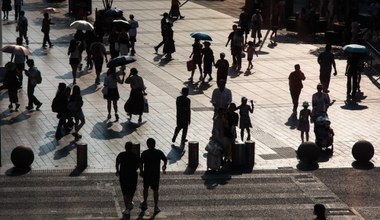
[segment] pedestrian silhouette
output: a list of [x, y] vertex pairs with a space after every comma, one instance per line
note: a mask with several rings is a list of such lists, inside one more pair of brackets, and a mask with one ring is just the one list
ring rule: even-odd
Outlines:
[[154, 194], [154, 213], [157, 213], [161, 211], [158, 206], [159, 191], [160, 174], [160, 170], [161, 160], [165, 163], [162, 167], [163, 175], [166, 172], [167, 158], [161, 150], [155, 149], [156, 141], [152, 138], [148, 138], [147, 142], [148, 150], [143, 151], [141, 155], [140, 174], [143, 178], [143, 201], [140, 205], [140, 207], [144, 212], [147, 208], [147, 201], [149, 186], [153, 190]]
[[183, 146], [187, 140], [186, 137], [188, 129], [189, 124], [190, 126], [191, 118], [191, 112], [190, 108], [191, 102], [189, 98], [187, 97], [188, 95], [189, 89], [187, 88], [182, 88], [181, 94], [183, 95], [177, 97], [176, 101], [176, 105], [177, 113], [176, 118], [177, 126], [176, 126], [172, 140], [173, 144], [175, 142], [176, 138], [179, 133], [180, 130], [182, 130], [181, 145]]
[[299, 63], [294, 66], [295, 67], [295, 71], [291, 72], [288, 78], [289, 80], [289, 88], [292, 99], [293, 107], [293, 114], [296, 115], [297, 113], [297, 111], [299, 99], [300, 94], [303, 87], [302, 81], [305, 80], [305, 76], [303, 72], [301, 71]]

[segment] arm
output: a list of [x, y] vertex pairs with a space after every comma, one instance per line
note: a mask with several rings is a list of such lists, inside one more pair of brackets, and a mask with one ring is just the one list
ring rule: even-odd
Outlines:
[[120, 163], [119, 159], [119, 155], [116, 159], [116, 165], [115, 163], [116, 172], [116, 176], [119, 176], [119, 171], [120, 173], [119, 167]]
[[253, 99], [252, 101], [251, 99], [251, 105], [249, 109], [250, 113], [253, 113], [254, 109]]
[[164, 163], [162, 167], [163, 174], [167, 174], [166, 173], [167, 159], [165, 155], [161, 152], [162, 154], [162, 158], [160, 159], [162, 159]]
[[332, 63], [334, 70], [334, 76], [338, 75], [337, 74], [337, 72], [335, 60], [333, 57], [333, 62]]

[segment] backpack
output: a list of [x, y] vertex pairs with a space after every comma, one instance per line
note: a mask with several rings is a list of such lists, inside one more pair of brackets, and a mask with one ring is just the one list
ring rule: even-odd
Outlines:
[[37, 84], [41, 84], [42, 82], [42, 78], [41, 73], [38, 69], [37, 72], [36, 78]]
[[58, 112], [60, 109], [60, 105], [59, 100], [56, 96], [53, 100], [51, 107], [53, 112]]

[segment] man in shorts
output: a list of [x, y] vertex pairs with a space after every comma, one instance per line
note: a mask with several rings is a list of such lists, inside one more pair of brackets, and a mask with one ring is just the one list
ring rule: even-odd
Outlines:
[[155, 149], [155, 141], [153, 138], [149, 138], [147, 141], [148, 150], [145, 150], [141, 155], [140, 174], [143, 178], [143, 201], [140, 205], [140, 207], [143, 211], [147, 209], [147, 201], [149, 186], [153, 190], [154, 194], [154, 213], [160, 212], [160, 209], [158, 207], [158, 199], [159, 195], [158, 190], [159, 190], [160, 172], [160, 166], [161, 160], [165, 163], [162, 167], [163, 173], [165, 174], [166, 167], [167, 163], [167, 158], [161, 150]]
[[116, 176], [120, 177], [119, 179], [124, 201], [125, 206], [125, 210], [123, 212], [124, 215], [130, 215], [130, 210], [134, 207], [132, 202], [134, 194], [136, 190], [138, 174], [137, 176], [137, 170], [139, 166], [140, 160], [139, 155], [132, 152], [132, 142], [127, 142], [125, 145], [125, 151], [120, 153], [119, 154], [116, 159]]

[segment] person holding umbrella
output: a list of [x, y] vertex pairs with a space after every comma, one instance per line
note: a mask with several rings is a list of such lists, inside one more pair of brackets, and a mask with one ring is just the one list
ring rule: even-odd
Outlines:
[[[112, 102], [115, 114], [116, 121], [120, 120], [119, 119], [117, 101], [118, 101], [120, 97], [118, 89], [118, 83], [123, 84], [125, 76], [126, 75], [124, 71], [119, 71], [121, 72], [116, 73], [116, 67], [112, 67], [108, 69], [106, 78], [104, 80], [104, 87], [107, 87], [107, 92], [104, 97], [107, 101], [107, 108], [108, 114], [107, 119], [111, 119], [111, 102]], [[119, 75], [122, 75], [122, 79], [120, 79]]]
[[43, 39], [43, 43], [42, 47], [44, 48], [48, 47], [46, 45], [46, 43], [48, 43], [50, 48], [54, 45], [51, 43], [49, 34], [50, 30], [50, 25], [55, 23], [52, 23], [50, 17], [49, 19], [49, 15], [46, 11], [44, 14], [44, 18], [42, 22], [42, 26], [41, 31], [42, 31], [44, 35]]
[[[196, 38], [194, 39], [194, 43], [192, 46], [192, 52], [189, 57], [190, 58], [192, 58], [193, 62], [193, 64], [198, 66], [200, 73], [200, 75], [199, 80], [203, 80], [202, 69], [202, 47], [203, 47], [198, 38]], [[194, 68], [191, 73], [191, 77], [189, 79], [190, 81], [194, 81], [193, 80], [194, 73], [196, 68]]]
[[129, 75], [125, 81], [125, 83], [130, 84], [131, 90], [129, 98], [126, 103], [125, 102], [124, 108], [128, 115], [130, 121], [132, 118], [132, 114], [139, 115], [138, 123], [142, 123], [142, 116], [144, 108], [144, 101], [145, 87], [144, 82], [142, 77], [138, 76], [138, 71], [136, 68], [132, 68]]

